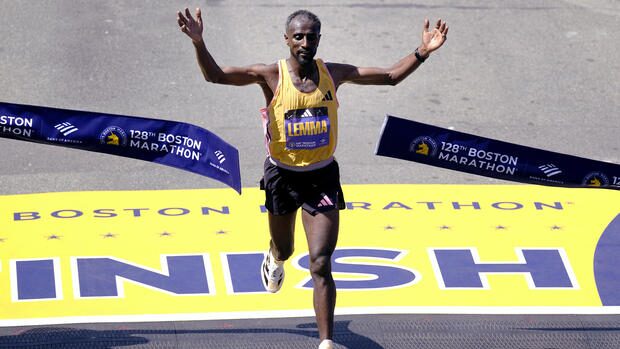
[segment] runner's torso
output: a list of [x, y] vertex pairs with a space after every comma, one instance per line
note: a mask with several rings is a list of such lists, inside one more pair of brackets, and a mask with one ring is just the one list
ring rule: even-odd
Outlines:
[[273, 163], [281, 167], [297, 171], [305, 171], [323, 167], [331, 162], [336, 148], [338, 123], [337, 116], [338, 104], [334, 82], [324, 62], [319, 59], [315, 60], [319, 74], [318, 86], [313, 92], [300, 92], [292, 82], [286, 60], [278, 61], [279, 73], [279, 81], [270, 104], [265, 108], [261, 109], [267, 151]]

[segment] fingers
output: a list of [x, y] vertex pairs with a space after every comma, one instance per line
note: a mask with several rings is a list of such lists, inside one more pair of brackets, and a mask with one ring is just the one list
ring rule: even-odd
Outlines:
[[179, 26], [184, 33], [189, 34], [190, 32], [189, 27], [193, 27], [196, 22], [201, 28], [202, 24], [202, 16], [200, 8], [196, 8], [196, 16], [197, 20], [194, 19], [189, 9], [185, 7], [184, 14], [180, 11], [177, 12], [177, 22]]
[[196, 14], [198, 23], [201, 28], [203, 25], [202, 17], [201, 13], [201, 9], [200, 8], [196, 8]]
[[185, 14], [187, 18], [190, 22], [193, 22], [194, 20], [194, 18], [193, 18], [189, 9], [190, 8], [185, 8]]
[[437, 29], [442, 36], [442, 37], [444, 41], [447, 39], [447, 35], [449, 27], [448, 27], [446, 22], [440, 20], [439, 25], [439, 26]]
[[435, 25], [435, 29], [439, 31], [443, 35], [447, 27], [447, 23], [446, 22], [441, 20], [442, 19], [438, 19], [437, 23]]
[[[448, 29], [447, 22], [444, 21], [439, 18], [435, 24], [434, 29], [439, 31], [443, 36], [447, 35]], [[429, 20], [425, 18], [424, 23], [424, 30], [425, 32], [429, 32], [430, 24]]]
[[181, 13], [182, 12], [178, 12], [177, 15], [177, 22], [180, 28], [184, 26], [187, 24], [187, 21]]
[[447, 38], [449, 27], [448, 27], [446, 22], [441, 20], [439, 18], [435, 25], [434, 31], [442, 36], [442, 39], [445, 41]]
[[186, 19], [180, 11], [178, 11], [177, 14], [177, 21], [180, 27], [187, 24], [187, 20]]

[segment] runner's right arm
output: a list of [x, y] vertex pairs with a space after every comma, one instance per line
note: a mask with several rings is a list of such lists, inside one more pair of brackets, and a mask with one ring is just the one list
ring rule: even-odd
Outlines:
[[202, 36], [203, 28], [203, 24], [200, 7], [196, 9], [196, 18], [195, 20], [187, 7], [185, 10], [185, 16], [179, 10], [177, 21], [182, 32], [191, 38], [196, 51], [197, 60], [204, 77], [208, 81], [213, 83], [242, 86], [257, 83], [262, 85], [267, 83], [270, 73], [277, 72], [277, 66], [273, 65], [257, 64], [244, 67], [220, 67], [216, 62], [207, 49]]

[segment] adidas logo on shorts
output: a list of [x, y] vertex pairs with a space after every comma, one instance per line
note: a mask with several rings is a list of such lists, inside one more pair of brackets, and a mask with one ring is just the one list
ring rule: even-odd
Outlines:
[[324, 207], [331, 206], [335, 206], [334, 204], [326, 194], [322, 193], [321, 194], [323, 197], [317, 206], [318, 207]]

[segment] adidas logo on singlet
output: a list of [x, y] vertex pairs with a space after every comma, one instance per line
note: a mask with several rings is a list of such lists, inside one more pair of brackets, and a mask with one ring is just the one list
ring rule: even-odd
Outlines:
[[327, 90], [329, 91], [327, 92], [322, 100], [323, 101], [332, 101], [333, 99], [331, 92], [331, 91]]

